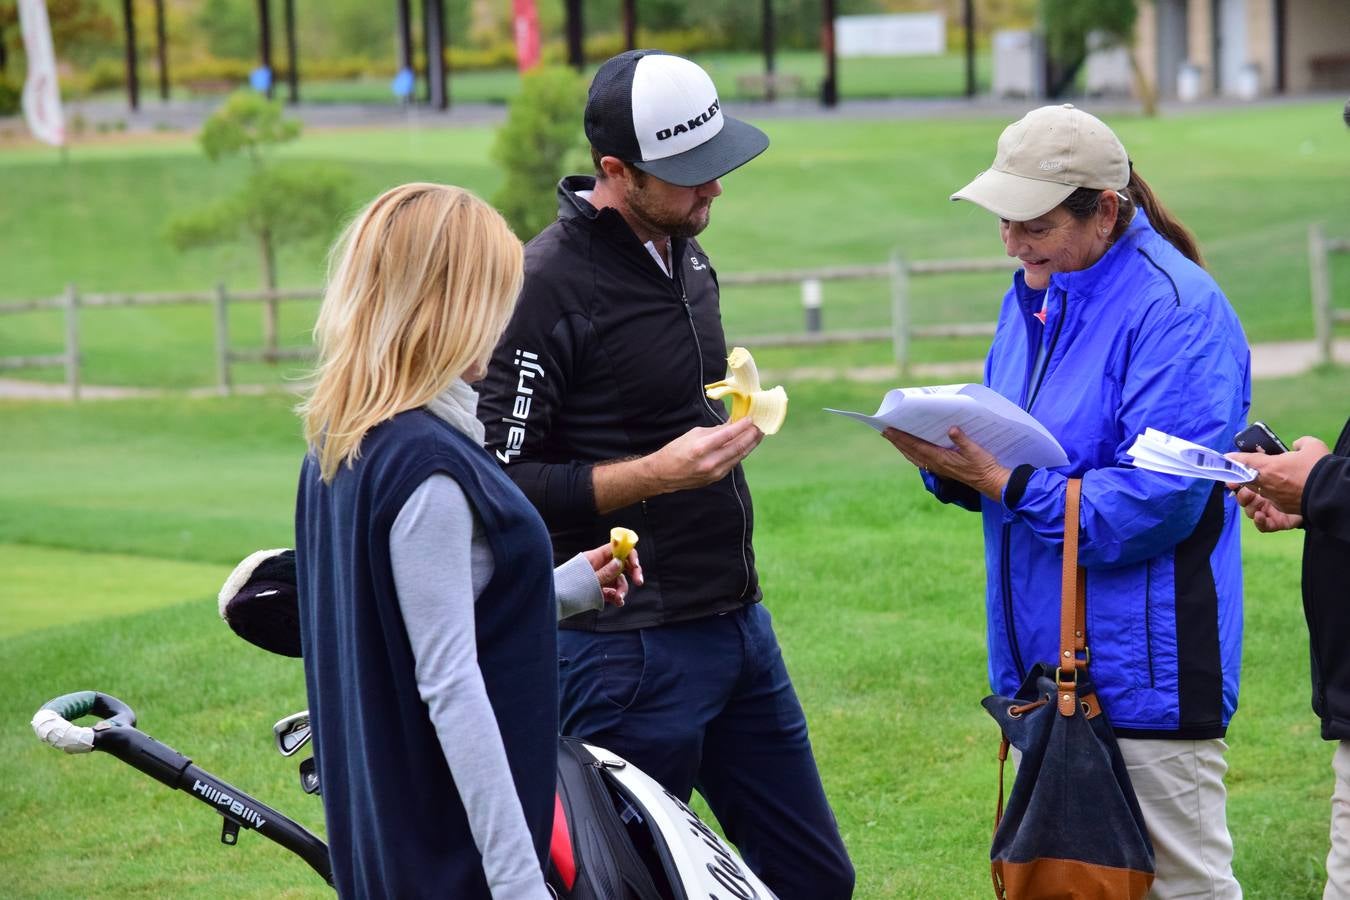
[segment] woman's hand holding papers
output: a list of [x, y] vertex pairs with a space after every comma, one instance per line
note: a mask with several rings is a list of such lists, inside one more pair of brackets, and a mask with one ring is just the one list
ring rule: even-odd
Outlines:
[[955, 445], [952, 449], [943, 448], [903, 431], [889, 427], [882, 433], [911, 463], [940, 477], [964, 483], [995, 502], [1001, 502], [1002, 494], [1011, 474], [1011, 469], [1000, 465], [994, 457], [981, 446], [968, 438], [959, 428], [953, 427], [947, 433]]

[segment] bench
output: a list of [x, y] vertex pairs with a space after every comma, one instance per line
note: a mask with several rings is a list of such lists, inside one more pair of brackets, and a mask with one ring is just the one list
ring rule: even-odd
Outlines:
[[749, 73], [738, 76], [736, 82], [739, 93], [744, 96], [757, 96], [767, 98], [782, 96], [796, 96], [800, 94], [803, 80], [798, 75], [791, 73], [776, 72], [771, 74], [767, 73]]
[[181, 84], [193, 94], [213, 94], [228, 93], [248, 83], [222, 78], [209, 79], [207, 78], [187, 80]]
[[1311, 87], [1315, 90], [1332, 90], [1350, 87], [1350, 53], [1334, 53], [1310, 57], [1308, 61], [1311, 78]]

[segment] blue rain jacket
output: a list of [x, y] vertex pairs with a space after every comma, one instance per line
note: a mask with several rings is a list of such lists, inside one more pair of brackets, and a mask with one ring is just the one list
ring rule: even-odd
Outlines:
[[[989, 678], [993, 691], [1011, 697], [1032, 665], [1057, 658], [1064, 496], [1067, 478], [1083, 478], [1079, 563], [1086, 570], [1089, 671], [1117, 734], [1128, 737], [1203, 739], [1223, 736], [1237, 705], [1242, 633], [1242, 588], [1238, 507], [1221, 484], [1137, 470], [1125, 451], [1148, 426], [1218, 450], [1233, 450], [1233, 435], [1244, 427], [1250, 403], [1250, 354], [1239, 320], [1214, 280], [1155, 231], [1141, 209], [1126, 232], [1096, 264], [1084, 270], [1054, 274], [1046, 291], [1029, 289], [1020, 270], [1004, 300], [985, 372], [985, 384], [1031, 412], [1064, 447], [1070, 463], [1055, 469], [1016, 468], [998, 504], [961, 484], [925, 475], [926, 484], [940, 499], [982, 511], [986, 549]], [[1044, 326], [1034, 315], [1046, 304]]]

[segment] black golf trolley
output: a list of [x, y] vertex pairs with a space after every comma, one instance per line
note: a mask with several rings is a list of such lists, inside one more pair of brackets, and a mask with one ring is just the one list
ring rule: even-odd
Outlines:
[[[42, 740], [70, 753], [102, 750], [170, 787], [185, 792], [216, 810], [223, 818], [221, 841], [228, 845], [236, 845], [240, 829], [253, 830], [299, 856], [331, 885], [332, 875], [327, 845], [318, 837], [289, 818], [194, 764], [188, 757], [136, 729], [136, 713], [120, 699], [95, 691], [82, 691], [61, 696], [45, 703], [34, 717], [33, 726]], [[300, 774], [307, 792], [317, 792], [318, 784], [310, 758]], [[101, 720], [91, 727], [77, 726], [72, 721], [91, 715]], [[308, 738], [307, 715], [303, 727]], [[294, 740], [299, 731], [293, 731], [289, 739]], [[312, 790], [304, 781], [312, 778]]]
[[[741, 860], [736, 851], [684, 804], [635, 766], [608, 751], [573, 738], [559, 738], [557, 797], [546, 881], [559, 900], [691, 900], [722, 896], [753, 900], [773, 900], [774, 895]], [[136, 713], [121, 699], [95, 691], [79, 691], [48, 700], [36, 713], [31, 724], [39, 739], [68, 753], [105, 752], [173, 789], [187, 793], [223, 816], [221, 843], [236, 845], [241, 830], [253, 830], [302, 858], [330, 887], [334, 881], [327, 843], [290, 818], [195, 764], [191, 759], [136, 728]], [[260, 551], [240, 563], [221, 591], [221, 615], [241, 637], [268, 651], [294, 657], [301, 655], [292, 551]], [[308, 744], [312, 734], [307, 710], [280, 719], [273, 727], [273, 743], [282, 756], [292, 757]], [[313, 757], [300, 762], [300, 783], [305, 793], [318, 794], [322, 787]], [[91, 716], [99, 720], [88, 727], [77, 721]]]

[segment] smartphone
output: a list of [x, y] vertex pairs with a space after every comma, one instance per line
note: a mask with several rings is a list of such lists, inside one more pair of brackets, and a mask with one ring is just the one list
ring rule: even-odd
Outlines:
[[1243, 452], [1258, 452], [1262, 450], [1269, 455], [1275, 455], [1285, 452], [1289, 449], [1274, 432], [1264, 422], [1256, 421], [1235, 436], [1234, 440], [1238, 449]]

